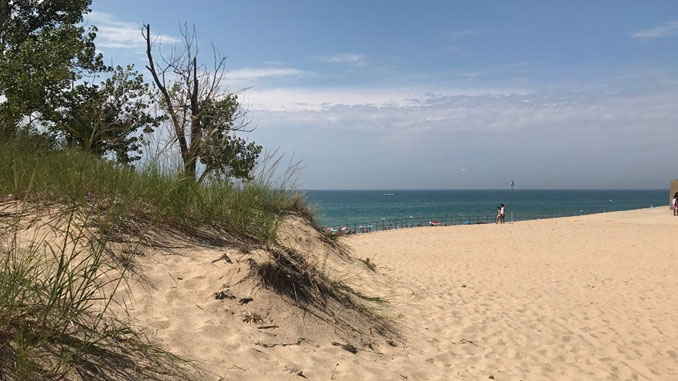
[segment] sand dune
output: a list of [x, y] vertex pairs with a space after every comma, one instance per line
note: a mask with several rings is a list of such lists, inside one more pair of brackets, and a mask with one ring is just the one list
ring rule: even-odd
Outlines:
[[[240, 282], [235, 268], [249, 256], [235, 249], [189, 245], [170, 250], [156, 249], [139, 262], [148, 282], [134, 286], [130, 312], [153, 340], [182, 356], [197, 360], [204, 379], [311, 379], [364, 380], [401, 379], [416, 380], [461, 379], [476, 380], [625, 379], [678, 380], [678, 252], [675, 241], [678, 221], [665, 207], [642, 210], [508, 224], [413, 228], [343, 238], [354, 259], [330, 255], [322, 262], [324, 246], [299, 224], [285, 227], [281, 233], [287, 245], [308, 253], [331, 275], [348, 283], [365, 295], [382, 297], [389, 303], [377, 307], [396, 324], [400, 337], [392, 340], [367, 332], [361, 334], [341, 332], [331, 325], [301, 311], [271, 292]], [[216, 300], [213, 294], [224, 286], [238, 298], [251, 296], [255, 301], [243, 305], [234, 300]], [[367, 258], [377, 264], [376, 274], [356, 259]], [[358, 351], [355, 355], [332, 342], [355, 344]], [[250, 311], [263, 319], [257, 324], [242, 319]], [[235, 264], [214, 260], [226, 251]]]

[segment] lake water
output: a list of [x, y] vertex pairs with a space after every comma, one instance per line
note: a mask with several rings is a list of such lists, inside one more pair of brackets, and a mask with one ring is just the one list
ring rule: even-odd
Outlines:
[[461, 224], [494, 222], [498, 206], [503, 202], [506, 208], [507, 221], [553, 217], [645, 208], [669, 203], [669, 190], [311, 190], [306, 192], [308, 201], [316, 205], [317, 223], [321, 226], [348, 226], [355, 230], [360, 226], [370, 226], [372, 230], [422, 225], [429, 225], [431, 221], [437, 221], [442, 224]]

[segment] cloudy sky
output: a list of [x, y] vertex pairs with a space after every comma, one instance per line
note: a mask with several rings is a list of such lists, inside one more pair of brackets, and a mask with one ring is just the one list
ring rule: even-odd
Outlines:
[[670, 179], [678, 177], [678, 1], [472, 1], [261, 1], [255, 0], [221, 1], [94, 1], [86, 22], [98, 26], [97, 45], [108, 61], [117, 64], [135, 63], [142, 70], [145, 57], [139, 26], [149, 22], [159, 44], [168, 49], [179, 39], [179, 23], [195, 24], [206, 63], [212, 58], [210, 42], [228, 56], [226, 85], [230, 91], [239, 91], [256, 130], [247, 136], [259, 143], [304, 161], [299, 183], [306, 189], [504, 189], [515, 179], [517, 189], [553, 188], [666, 188]]

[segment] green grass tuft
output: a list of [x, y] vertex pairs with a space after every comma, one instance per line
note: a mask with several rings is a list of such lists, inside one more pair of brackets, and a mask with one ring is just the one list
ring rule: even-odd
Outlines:
[[[124, 283], [126, 271], [107, 266], [105, 259], [106, 237], [90, 234], [86, 227], [93, 212], [75, 208], [71, 210], [63, 224], [51, 226], [50, 231], [43, 236], [34, 236], [20, 243], [21, 224], [18, 219], [9, 225], [10, 235], [3, 237], [9, 242], [0, 242], [0, 289], [0, 374], [18, 380], [55, 379], [72, 378], [68, 375], [75, 371], [86, 379], [106, 379], [115, 375], [131, 378], [160, 379], [161, 374], [183, 374], [181, 359], [150, 344], [138, 331], [109, 313], [115, 294]], [[59, 240], [46, 240], [48, 236], [59, 235]]]
[[368, 258], [363, 259], [358, 259], [365, 264], [368, 269], [374, 272], [376, 272], [376, 264]]

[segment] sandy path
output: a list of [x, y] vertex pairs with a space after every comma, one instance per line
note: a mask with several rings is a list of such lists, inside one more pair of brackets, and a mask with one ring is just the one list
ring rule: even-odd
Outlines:
[[447, 378], [515, 380], [562, 379], [641, 379], [678, 380], [678, 245], [675, 238], [678, 233], [678, 217], [673, 217], [666, 207], [551, 220], [531, 221], [509, 224], [406, 229], [352, 237], [347, 240], [355, 256], [372, 258], [383, 276], [362, 282], [367, 292], [387, 298], [392, 315], [401, 323], [407, 347], [386, 354], [385, 376], [413, 379], [443, 379]]

